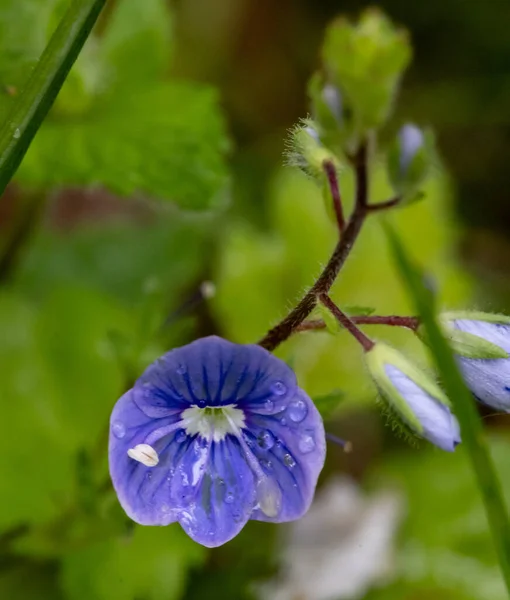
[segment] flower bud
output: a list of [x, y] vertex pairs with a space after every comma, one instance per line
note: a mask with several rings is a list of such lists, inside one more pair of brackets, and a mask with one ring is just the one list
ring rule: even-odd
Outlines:
[[459, 426], [456, 419], [451, 412], [449, 401], [434, 381], [400, 353], [387, 345], [378, 341], [365, 357], [370, 373], [391, 413], [396, 416], [407, 429], [416, 435], [426, 439], [443, 450], [452, 451], [460, 441]]
[[349, 109], [355, 116], [359, 135], [364, 135], [368, 130], [378, 127], [384, 123], [390, 111], [400, 79], [411, 58], [411, 48], [406, 31], [397, 28], [378, 9], [368, 9], [362, 13], [357, 23], [351, 23], [344, 19], [337, 19], [327, 28], [322, 54], [324, 70], [328, 79], [342, 90], [345, 102]]
[[399, 131], [394, 142], [391, 146], [388, 155], [388, 167], [390, 179], [395, 192], [406, 199], [413, 199], [428, 176], [432, 162], [433, 141], [430, 133], [424, 132], [412, 124], [406, 124]]
[[441, 318], [446, 337], [450, 340], [457, 357], [457, 361], [466, 384], [478, 400], [498, 410], [510, 413], [510, 317], [504, 315], [468, 311], [444, 313]]
[[287, 163], [292, 166], [297, 166], [308, 175], [322, 182], [324, 178], [323, 162], [327, 160], [339, 167], [338, 159], [322, 142], [319, 133], [319, 127], [312, 119], [304, 119], [301, 123], [292, 130], [289, 137], [287, 145]]

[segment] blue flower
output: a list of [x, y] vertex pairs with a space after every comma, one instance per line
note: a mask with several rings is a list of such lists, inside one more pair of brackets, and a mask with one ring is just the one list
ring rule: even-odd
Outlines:
[[297, 385], [294, 373], [285, 363], [257, 345], [240, 345], [212, 336], [170, 351], [150, 366], [130, 390], [117, 401], [111, 416], [109, 456], [111, 478], [120, 502], [129, 517], [143, 525], [167, 525], [177, 520], [189, 536], [199, 543], [209, 547], [219, 546], [237, 535], [249, 519], [276, 522], [298, 519], [309, 509], [325, 456], [325, 435], [322, 420], [312, 401]]
[[[466, 384], [478, 400], [498, 410], [510, 413], [510, 319], [503, 315], [496, 315], [480, 313], [449, 313], [449, 325], [454, 330], [449, 334], [453, 336], [454, 348], [457, 353], [457, 361]], [[458, 338], [461, 331], [462, 337]]]

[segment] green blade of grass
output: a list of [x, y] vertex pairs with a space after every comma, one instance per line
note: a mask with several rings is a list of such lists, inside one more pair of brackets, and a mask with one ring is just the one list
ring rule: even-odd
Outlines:
[[506, 586], [510, 597], [510, 524], [499, 481], [485, 438], [481, 421], [472, 395], [464, 383], [452, 350], [443, 336], [436, 319], [431, 291], [426, 288], [423, 275], [408, 257], [400, 239], [391, 227], [386, 224], [386, 230], [393, 255], [403, 280], [421, 318], [426, 332], [429, 349], [440, 375], [445, 390], [452, 404], [461, 428], [462, 443], [466, 446], [477, 483], [482, 496], [493, 540]]
[[33, 138], [52, 105], [57, 95], [102, 9], [106, 0], [74, 0], [63, 17], [45, 49], [25, 86], [22, 90], [0, 131], [0, 196], [21, 162]]

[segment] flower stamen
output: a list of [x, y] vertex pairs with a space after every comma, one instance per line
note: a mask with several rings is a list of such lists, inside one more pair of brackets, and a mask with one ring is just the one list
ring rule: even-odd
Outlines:
[[147, 444], [139, 444], [132, 448], [128, 449], [127, 453], [130, 458], [139, 462], [148, 467], [152, 467], [156, 466], [159, 462], [159, 458], [158, 454], [155, 449], [151, 446]]

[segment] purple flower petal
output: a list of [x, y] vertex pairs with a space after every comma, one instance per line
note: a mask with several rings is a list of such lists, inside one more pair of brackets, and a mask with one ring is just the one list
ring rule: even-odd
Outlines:
[[252, 414], [247, 417], [248, 432], [246, 435], [250, 437], [250, 448], [258, 460], [265, 474], [279, 486], [282, 492], [281, 509], [275, 517], [269, 516], [259, 509], [255, 510], [251, 518], [264, 521], [282, 522], [296, 519], [305, 514], [312, 502], [317, 480], [325, 460], [325, 435], [322, 419], [314, 404], [303, 391], [299, 390], [298, 394], [291, 400], [286, 409], [277, 415], [267, 416]]
[[250, 518], [277, 522], [297, 519], [309, 508], [325, 455], [325, 435], [320, 415], [307, 395], [298, 388], [293, 373], [285, 363], [258, 346], [233, 344], [216, 337], [209, 337], [169, 352], [148, 368], [132, 389], [117, 402], [111, 417], [110, 444], [110, 473], [120, 502], [127, 514], [138, 523], [146, 525], [165, 525], [177, 520], [191, 537], [205, 546], [213, 547], [224, 543], [236, 535]]

